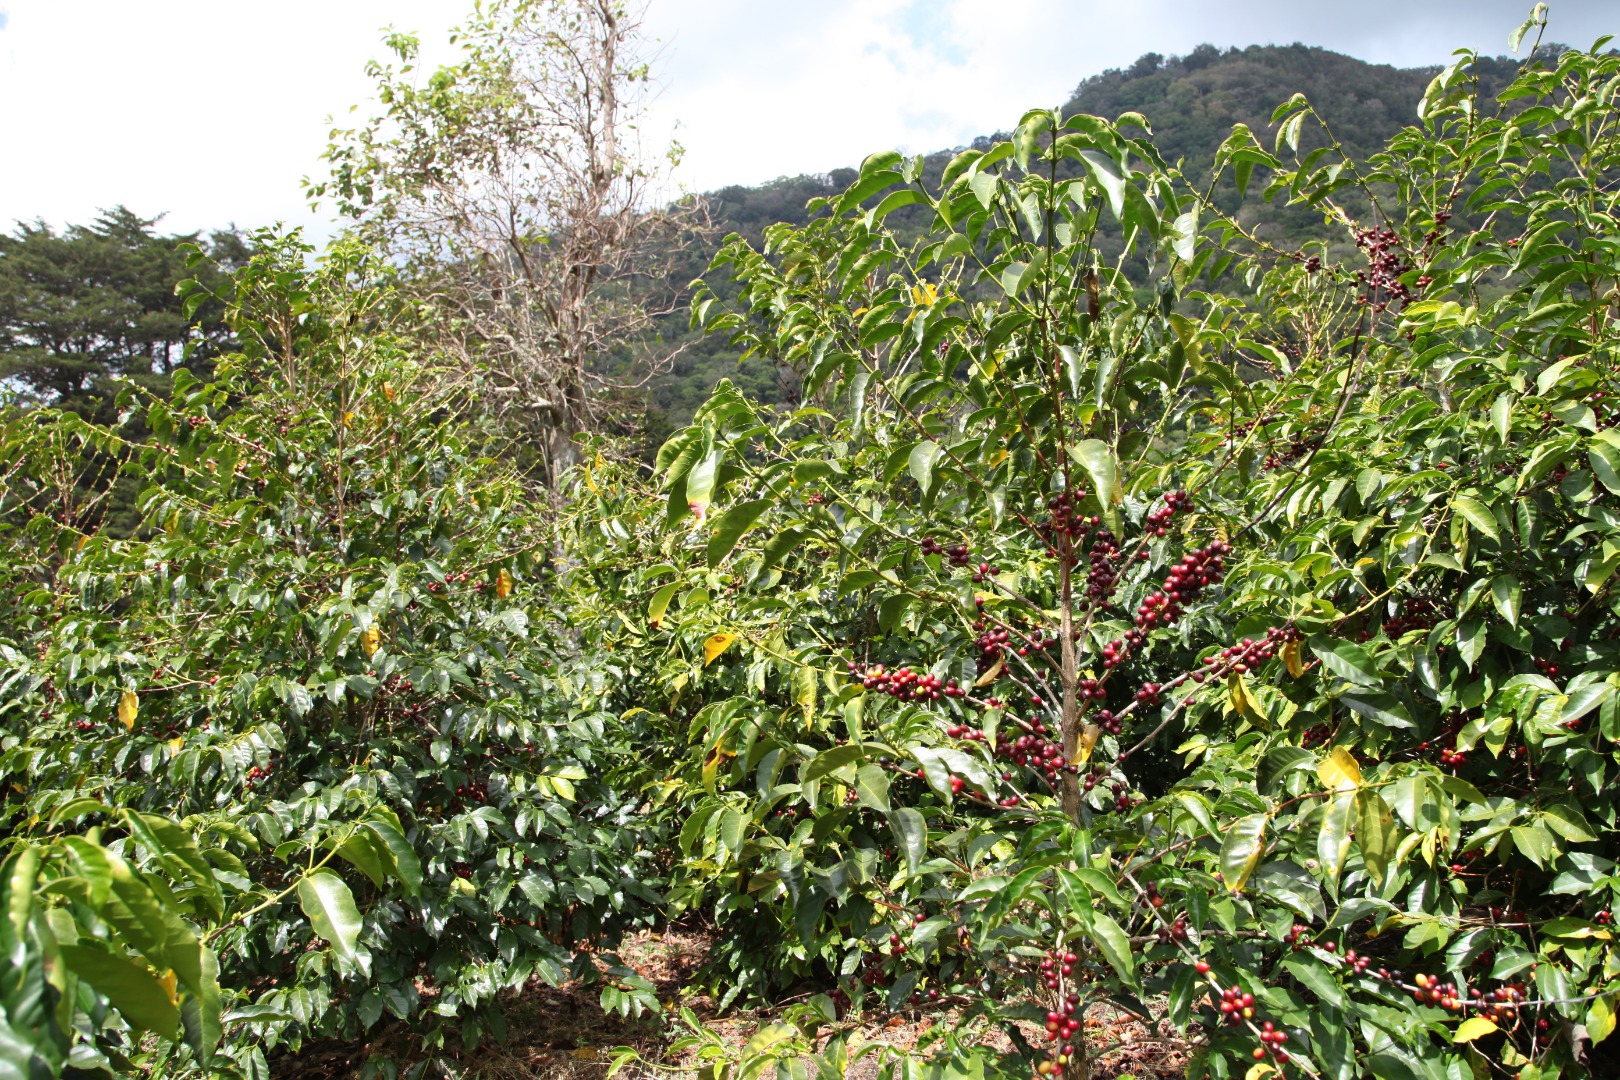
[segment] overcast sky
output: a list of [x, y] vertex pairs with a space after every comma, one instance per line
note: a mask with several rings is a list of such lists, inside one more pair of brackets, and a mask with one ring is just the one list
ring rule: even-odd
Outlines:
[[[662, 89], [648, 128], [655, 143], [673, 133], [688, 150], [678, 180], [695, 191], [854, 164], [869, 151], [897, 147], [915, 152], [950, 147], [1013, 124], [1027, 107], [1059, 105], [1082, 78], [1152, 51], [1179, 55], [1199, 44], [1304, 43], [1402, 67], [1443, 62], [1459, 45], [1505, 54], [1507, 35], [1531, 7], [1528, 0], [823, 0], [651, 0], [647, 27], [659, 50], [655, 70]], [[443, 39], [471, 5], [465, 0], [0, 0], [0, 228], [18, 219], [80, 222], [119, 202], [176, 230], [285, 222], [329, 230], [304, 204], [299, 179], [318, 170], [330, 123], [369, 95], [364, 62], [383, 55], [380, 30], [388, 25], [421, 33], [430, 62], [451, 58]], [[1620, 33], [1620, 4], [1613, 0], [1553, 0], [1550, 38], [1584, 47], [1603, 33]]]

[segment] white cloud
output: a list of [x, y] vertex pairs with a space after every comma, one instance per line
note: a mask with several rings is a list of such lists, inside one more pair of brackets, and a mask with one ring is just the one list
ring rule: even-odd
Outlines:
[[[924, 152], [1013, 125], [1026, 107], [1058, 105], [1085, 75], [1128, 64], [1143, 52], [1181, 53], [1206, 40], [1217, 45], [1305, 41], [1369, 59], [1406, 65], [1441, 62], [1460, 43], [1499, 53], [1529, 0], [1364, 0], [1352, 5], [1302, 4], [1281, 0], [878, 0], [652, 0], [648, 29], [664, 43], [657, 67], [663, 90], [646, 127], [649, 145], [673, 132], [689, 150], [681, 181], [696, 190], [854, 164], [870, 151], [895, 147]], [[466, 0], [283, 0], [270, 6], [237, 0], [10, 0], [10, 22], [0, 30], [0, 222], [41, 216], [56, 223], [87, 220], [97, 208], [123, 202], [142, 213], [170, 212], [170, 229], [314, 221], [303, 204], [299, 179], [318, 171], [329, 115], [341, 114], [369, 93], [363, 64], [382, 53], [380, 29], [385, 24], [421, 31], [429, 60], [447, 58], [446, 33], [471, 4]], [[1584, 45], [1606, 28], [1620, 30], [1612, 0], [1565, 0], [1555, 5], [1553, 37]]]

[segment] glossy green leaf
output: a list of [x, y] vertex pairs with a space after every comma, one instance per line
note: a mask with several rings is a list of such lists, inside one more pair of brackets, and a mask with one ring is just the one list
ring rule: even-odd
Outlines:
[[1260, 813], [1244, 816], [1231, 823], [1225, 833], [1220, 852], [1220, 864], [1226, 888], [1234, 893], [1242, 891], [1265, 850], [1265, 833], [1271, 815]]
[[1478, 531], [1494, 540], [1499, 538], [1498, 524], [1494, 516], [1486, 506], [1475, 499], [1464, 496], [1457, 496], [1451, 499], [1451, 508], [1463, 517]]
[[1137, 980], [1136, 961], [1129, 938], [1116, 921], [1105, 912], [1093, 909], [1089, 917], [1091, 936], [1103, 956], [1127, 985], [1134, 986]]
[[1323, 667], [1334, 675], [1359, 686], [1374, 688], [1382, 687], [1383, 681], [1375, 663], [1366, 651], [1356, 644], [1343, 639], [1315, 636], [1310, 639], [1311, 649], [1321, 661]]
[[1364, 789], [1357, 795], [1358, 809], [1356, 840], [1369, 874], [1380, 884], [1385, 880], [1396, 851], [1398, 836], [1393, 816], [1388, 805], [1375, 789]]
[[316, 934], [327, 941], [336, 953], [347, 960], [355, 961], [362, 919], [348, 886], [338, 875], [329, 870], [321, 869], [307, 874], [298, 881], [297, 889], [300, 905]]
[[770, 499], [759, 499], [733, 506], [720, 515], [713, 519], [713, 531], [706, 548], [707, 562], [711, 568], [718, 567], [732, 551], [741, 538], [773, 504]]
[[61, 947], [61, 953], [70, 968], [102, 995], [134, 1026], [172, 1040], [178, 1037], [181, 1019], [178, 1005], [150, 968], [134, 959], [115, 955], [97, 948], [70, 945]]
[[916, 873], [926, 853], [928, 829], [922, 814], [914, 808], [902, 806], [889, 811], [889, 821], [892, 832], [911, 872]]
[[941, 445], [931, 440], [924, 440], [911, 449], [908, 456], [908, 467], [910, 474], [924, 492], [928, 492], [933, 485], [935, 464], [943, 452]]

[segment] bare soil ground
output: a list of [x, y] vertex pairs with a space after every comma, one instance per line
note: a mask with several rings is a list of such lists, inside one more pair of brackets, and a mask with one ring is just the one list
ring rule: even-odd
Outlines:
[[[507, 1007], [508, 1039], [503, 1043], [486, 1042], [470, 1052], [450, 1052], [441, 1058], [461, 1077], [483, 1080], [603, 1080], [617, 1047], [634, 1047], [652, 1068], [632, 1065], [618, 1075], [626, 1080], [693, 1075], [668, 1070], [694, 1064], [671, 1053], [670, 1044], [681, 1032], [678, 1024], [651, 1014], [629, 1019], [601, 1010], [597, 990], [574, 982], [555, 989], [535, 982]], [[684, 1005], [729, 1046], [741, 1047], [756, 1031], [780, 1018], [779, 1009], [717, 1011], [713, 1002], [694, 987], [693, 975], [702, 965], [713, 936], [702, 927], [676, 926], [632, 936], [623, 943], [618, 956], [654, 984], [671, 1014]], [[1087, 1044], [1093, 1057], [1092, 1080], [1169, 1080], [1184, 1074], [1188, 1045], [1171, 1032], [1155, 1030], [1127, 1014], [1092, 1009], [1087, 1018]], [[377, 1055], [394, 1057], [401, 1073], [421, 1056], [399, 1032], [382, 1031], [366, 1044], [320, 1044], [272, 1061], [272, 1072], [280, 1080], [357, 1080], [367, 1060]], [[873, 1041], [911, 1050], [937, 1026], [958, 1023], [961, 1010], [938, 1006], [873, 1018], [848, 1033], [850, 1049]], [[872, 1055], [851, 1068], [846, 1080], [876, 1080], [879, 1055]], [[999, 1050], [1013, 1049], [1004, 1032], [988, 1032], [984, 1043]], [[1037, 1045], [1044, 1034], [1030, 1026], [1024, 1036]]]

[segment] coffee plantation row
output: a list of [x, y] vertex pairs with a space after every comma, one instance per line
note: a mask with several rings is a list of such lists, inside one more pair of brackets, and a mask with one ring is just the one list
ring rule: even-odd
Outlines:
[[[568, 491], [536, 497], [514, 472], [500, 430], [478, 418], [479, 384], [430, 354], [386, 264], [348, 240], [317, 251], [274, 234], [220, 296], [243, 349], [160, 400], [130, 387], [121, 406], [150, 438], [42, 409], [5, 416], [0, 778], [6, 786], [0, 902], [0, 1076], [269, 1075], [279, 1054], [406, 1029], [409, 1053], [372, 1057], [368, 1076], [434, 1075], [505, 1030], [502, 1009], [532, 981], [587, 980], [610, 1011], [661, 1011], [668, 1003], [612, 950], [628, 931], [698, 916], [717, 930], [703, 978], [724, 1007], [811, 993], [740, 1049], [696, 1026], [678, 1045], [716, 1077], [830, 1077], [869, 1055], [883, 1077], [1089, 1077], [1106, 1046], [1088, 1042], [1087, 1014], [1111, 1006], [1181, 1032], [1195, 1077], [1543, 1078], [1612, 1075], [1620, 749], [1620, 380], [1620, 56], [1595, 48], [1534, 57], [1495, 100], [1480, 100], [1465, 52], [1432, 83], [1417, 122], [1368, 160], [1349, 159], [1303, 97], [1278, 107], [1273, 134], [1234, 130], [1203, 188], [1158, 154], [1144, 120], [1031, 111], [1008, 139], [922, 176], [921, 159], [878, 153], [809, 222], [726, 245], [693, 303], [693, 325], [795, 373], [799, 404], [767, 409], [724, 382], [648, 470], [603, 438], [587, 444]], [[1313, 207], [1344, 241], [1288, 251], [1248, 228], [1221, 184], [1249, 199]], [[852, 1024], [886, 1012], [954, 1017], [912, 1052], [848, 1040]], [[143, 530], [119, 540], [93, 527], [109, 471], [141, 477]]]

